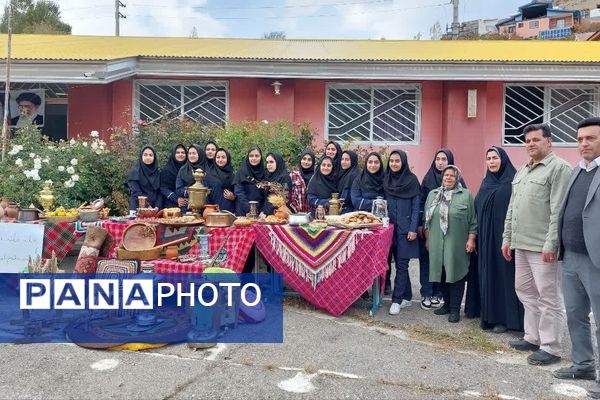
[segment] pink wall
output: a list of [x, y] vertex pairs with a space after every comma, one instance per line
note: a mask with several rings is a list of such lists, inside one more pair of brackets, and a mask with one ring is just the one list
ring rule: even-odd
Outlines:
[[133, 84], [132, 80], [124, 80], [104, 85], [74, 85], [69, 87], [68, 102], [68, 137], [72, 138], [79, 135], [86, 136], [93, 130], [100, 132], [102, 140], [109, 140], [112, 128], [117, 127], [127, 128], [131, 125]]
[[[421, 179], [430, 166], [436, 150], [441, 147], [448, 147], [454, 152], [457, 165], [461, 168], [470, 189], [476, 193], [485, 174], [485, 150], [492, 146], [501, 144], [502, 136], [504, 82], [483, 82], [427, 81], [421, 83], [421, 136], [419, 145], [404, 145], [389, 148], [401, 148], [408, 152], [411, 168]], [[237, 78], [229, 80], [229, 119], [234, 122], [249, 120], [275, 120], [286, 119], [295, 123], [309, 122], [316, 133], [313, 143], [318, 147], [323, 147], [326, 112], [326, 80], [282, 80], [281, 95], [274, 96], [271, 79]], [[110, 128], [115, 126], [126, 127], [130, 126], [132, 114], [133, 80], [124, 80], [107, 85], [77, 85], [69, 88], [69, 137], [88, 134], [93, 130], [98, 130], [106, 140], [110, 134]], [[524, 147], [506, 147], [507, 151], [515, 166], [520, 166], [528, 160]], [[467, 118], [467, 94], [469, 89], [477, 89], [477, 118]], [[575, 148], [556, 148], [556, 153], [574, 165], [580, 158]]]

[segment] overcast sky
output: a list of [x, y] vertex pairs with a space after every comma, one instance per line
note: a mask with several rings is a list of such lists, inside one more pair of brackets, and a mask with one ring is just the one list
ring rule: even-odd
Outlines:
[[[452, 22], [452, 7], [448, 0], [159, 0], [120, 0], [127, 6], [121, 10], [127, 19], [121, 19], [121, 36], [189, 36], [195, 26], [199, 36], [220, 37], [260, 38], [266, 32], [283, 30], [288, 38], [317, 38], [390, 39], [411, 39], [420, 33], [424, 40], [430, 37], [430, 27], [438, 20], [443, 29]], [[114, 35], [114, 0], [55, 0], [60, 6], [63, 19], [72, 26], [74, 35]], [[460, 0], [460, 21], [477, 19], [504, 18], [516, 13], [518, 6], [528, 3], [528, 0]]]

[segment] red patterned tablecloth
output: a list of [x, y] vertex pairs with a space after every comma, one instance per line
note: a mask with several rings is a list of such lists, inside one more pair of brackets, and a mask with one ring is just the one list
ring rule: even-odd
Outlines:
[[[256, 233], [251, 229], [227, 228], [210, 229], [209, 246], [209, 251], [212, 256], [217, 252], [226, 240], [224, 249], [227, 253], [227, 257], [225, 263], [220, 266], [231, 269], [237, 273], [241, 273], [249, 253], [255, 241]], [[183, 263], [166, 259], [159, 259], [150, 261], [155, 267], [154, 271], [158, 273], [194, 273], [202, 271], [204, 266], [201, 262]], [[195, 243], [188, 254], [198, 255], [200, 251], [199, 244]]]
[[258, 250], [269, 264], [278, 272], [283, 275], [285, 282], [309, 302], [335, 316], [339, 316], [363, 294], [373, 284], [374, 280], [381, 276], [384, 280], [388, 265], [387, 260], [393, 237], [393, 226], [374, 231], [358, 230], [352, 231], [354, 241], [350, 242], [355, 248], [349, 258], [335, 269], [333, 273], [321, 281], [314, 287], [310, 281], [296, 273], [293, 268], [282, 259], [275, 248], [271, 235], [276, 232], [271, 225], [253, 225], [256, 233], [256, 245]]

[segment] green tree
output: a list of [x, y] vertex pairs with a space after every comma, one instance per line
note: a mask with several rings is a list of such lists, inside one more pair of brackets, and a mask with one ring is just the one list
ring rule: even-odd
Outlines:
[[[13, 5], [12, 26], [13, 33], [44, 34], [71, 34], [71, 26], [61, 20], [61, 15], [59, 7], [55, 2], [47, 0], [41, 0], [37, 1], [31, 0], [11, 0]], [[0, 25], [0, 32], [6, 33], [8, 30], [8, 7], [5, 8]]]

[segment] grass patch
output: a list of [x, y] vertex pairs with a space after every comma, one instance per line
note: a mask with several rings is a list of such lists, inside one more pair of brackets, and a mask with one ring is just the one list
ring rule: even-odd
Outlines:
[[410, 336], [418, 340], [431, 343], [454, 350], [458, 349], [479, 351], [489, 353], [493, 353], [505, 349], [502, 345], [489, 339], [485, 333], [479, 327], [477, 321], [471, 321], [465, 329], [458, 332], [450, 332], [438, 330], [429, 326], [416, 325], [407, 327], [407, 331]]

